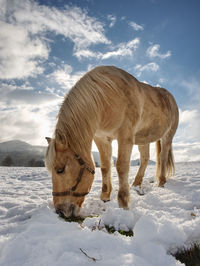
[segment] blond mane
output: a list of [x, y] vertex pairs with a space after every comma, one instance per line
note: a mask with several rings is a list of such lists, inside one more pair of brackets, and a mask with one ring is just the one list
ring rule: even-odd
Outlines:
[[[55, 139], [63, 143], [68, 143], [73, 151], [79, 153], [88, 146], [88, 139], [90, 142], [94, 135], [100, 115], [105, 109], [106, 104], [110, 105], [114, 94], [120, 94], [120, 91], [112, 79], [108, 78], [108, 75], [104, 75], [112, 71], [112, 68], [102, 67], [97, 67], [92, 70], [83, 76], [72, 88], [66, 96], [63, 102], [58, 115], [58, 119], [55, 131]], [[117, 71], [115, 67], [113, 71]]]

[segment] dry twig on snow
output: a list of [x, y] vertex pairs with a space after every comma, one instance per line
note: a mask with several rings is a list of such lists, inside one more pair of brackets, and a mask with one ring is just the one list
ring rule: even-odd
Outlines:
[[88, 258], [94, 261], [95, 262], [99, 260], [93, 257], [91, 257], [85, 252], [80, 248], [80, 251]]

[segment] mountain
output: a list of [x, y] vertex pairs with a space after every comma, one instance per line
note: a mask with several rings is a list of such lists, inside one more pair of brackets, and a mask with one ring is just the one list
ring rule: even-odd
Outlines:
[[29, 150], [32, 146], [29, 144], [25, 142], [18, 140], [11, 140], [13, 141], [9, 141], [1, 143], [0, 144], [0, 152], [7, 152], [20, 151]]
[[[140, 164], [140, 159], [135, 159], [137, 160], [131, 160], [130, 165], [131, 166], [139, 166]], [[150, 165], [154, 165], [157, 163], [153, 162], [155, 161], [149, 160], [148, 164]], [[114, 166], [115, 165], [116, 165], [117, 158], [115, 157], [113, 157]]]
[[99, 152], [93, 151], [92, 153], [93, 157], [96, 167], [100, 167], [100, 157]]
[[[99, 152], [94, 152], [93, 150], [92, 154], [93, 152], [93, 156], [96, 166], [96, 167], [100, 167], [100, 157]], [[130, 165], [133, 166], [139, 166], [140, 164], [140, 159], [135, 159], [137, 160], [131, 160]], [[113, 165], [116, 165], [117, 158], [114, 156], [112, 157]], [[155, 165], [155, 162], [151, 160], [150, 159], [148, 164], [151, 165]]]
[[9, 141], [1, 143], [0, 144], [0, 165], [11, 166], [44, 166], [44, 158], [46, 147], [42, 146], [33, 146], [25, 142], [18, 140], [11, 140], [13, 141]]

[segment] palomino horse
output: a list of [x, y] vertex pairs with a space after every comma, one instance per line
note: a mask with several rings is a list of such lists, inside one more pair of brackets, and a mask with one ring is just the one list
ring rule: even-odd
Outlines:
[[158, 180], [158, 185], [163, 187], [167, 178], [174, 168], [172, 149], [172, 140], [178, 125], [178, 110], [177, 105], [172, 95], [165, 89], [151, 86], [147, 84], [140, 82], [130, 74], [120, 69], [113, 66], [99, 66], [84, 75], [74, 86], [69, 92], [65, 98], [60, 109], [53, 139], [47, 138], [49, 144], [46, 155], [46, 166], [52, 172], [53, 194], [54, 205], [58, 213], [66, 217], [73, 216], [77, 216], [81, 207], [85, 197], [90, 191], [94, 177], [94, 163], [91, 154], [92, 141], [94, 140], [99, 150], [101, 162], [102, 181], [102, 192], [100, 198], [104, 201], [109, 201], [112, 189], [111, 180], [111, 161], [112, 151], [111, 144], [113, 139], [117, 139], [118, 143], [118, 157], [116, 165], [119, 181], [118, 201], [119, 207], [128, 209], [130, 196], [128, 179], [130, 159], [132, 148], [134, 144], [138, 145], [140, 153], [140, 167], [133, 183], [134, 186], [141, 186], [143, 177], [149, 160], [149, 144], [156, 141], [157, 153], [157, 167], [156, 176]]

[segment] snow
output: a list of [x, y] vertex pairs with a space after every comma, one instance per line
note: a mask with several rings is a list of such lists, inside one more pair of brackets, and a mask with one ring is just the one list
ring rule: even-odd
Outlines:
[[[111, 201], [106, 203], [102, 202], [99, 198], [101, 190], [101, 178], [100, 169], [96, 168], [96, 174], [92, 189], [86, 199], [80, 214], [87, 217], [82, 224], [66, 222], [55, 213], [52, 203], [51, 190], [51, 178], [45, 168], [0, 168], [1, 187], [0, 198], [0, 266], [23, 266], [88, 265], [124, 265], [147, 266], [166, 265], [183, 265], [171, 255], [179, 248], [188, 247], [195, 242], [200, 243], [200, 163], [191, 163], [177, 164], [176, 176], [168, 181], [164, 188], [158, 188], [156, 182], [152, 183], [155, 170], [155, 166], [148, 166], [142, 189], [143, 195], [139, 195], [137, 191], [131, 188], [131, 199], [130, 210], [125, 210], [118, 208], [117, 199], [118, 180], [115, 168], [113, 168], [113, 191]], [[134, 231], [134, 237], [127, 237], [118, 233], [110, 234], [106, 231], [105, 226], [113, 227], [117, 230]], [[136, 166], [130, 168], [130, 185], [137, 170]]]

